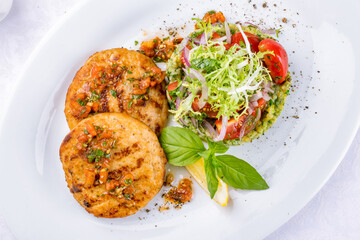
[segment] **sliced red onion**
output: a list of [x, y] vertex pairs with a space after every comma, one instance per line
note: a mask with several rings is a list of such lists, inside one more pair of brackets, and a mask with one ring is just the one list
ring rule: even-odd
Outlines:
[[189, 54], [190, 50], [185, 46], [183, 49], [183, 55], [185, 63], [187, 66], [188, 67], [192, 66], [191, 65], [189, 61]]
[[267, 94], [269, 93], [263, 92], [263, 98], [266, 102], [270, 100], [272, 98]]
[[204, 120], [203, 120], [202, 124], [203, 124], [205, 128], [210, 134], [212, 136], [215, 138], [218, 136], [218, 133], [214, 128], [208, 121]]
[[204, 77], [201, 73], [196, 70], [192, 68], [188, 68], [190, 69], [190, 73], [201, 82], [202, 86], [202, 94], [199, 100], [199, 107], [200, 109], [204, 107], [208, 98], [208, 89], [206, 83], [206, 81]]
[[206, 39], [205, 34], [204, 32], [201, 36], [199, 44], [201, 45], [205, 45], [206, 43]]
[[199, 45], [200, 43], [200, 39], [198, 38], [194, 38], [193, 41], [195, 44]]
[[256, 101], [252, 101], [254, 102], [250, 102], [249, 105], [249, 110], [250, 110], [252, 111], [248, 111], [248, 112], [250, 115], [253, 111], [253, 109], [257, 107], [258, 106], [258, 102]]
[[264, 90], [263, 91], [267, 93], [268, 92], [269, 92], [273, 93], [274, 91], [275, 90], [271, 89], [271, 85], [269, 81], [266, 83], [264, 81]]
[[179, 118], [179, 120], [184, 126], [188, 126], [187, 125], [182, 118]]
[[226, 36], [219, 38], [212, 41], [222, 42], [226, 40], [227, 40], [227, 36]]
[[239, 140], [241, 140], [244, 135], [245, 131], [245, 123], [247, 118], [246, 118], [240, 130], [239, 136]]
[[222, 118], [222, 122], [221, 129], [220, 133], [218, 137], [214, 138], [214, 141], [221, 141], [225, 138], [226, 130], [227, 130], [228, 118], [227, 116], [223, 116]]
[[189, 38], [184, 38], [181, 43], [180, 43], [178, 47], [178, 51], [181, 52], [187, 44], [189, 40]]
[[[255, 128], [256, 124], [260, 119], [261, 115], [261, 109], [259, 108], [257, 108], [256, 112], [256, 116], [254, 120], [253, 120], [251, 124], [253, 124], [244, 132], [244, 136], [246, 135]], [[251, 114], [249, 117], [249, 121], [250, 120], [254, 117]], [[247, 125], [249, 124], [245, 124], [243, 125]], [[252, 117], [250, 117], [251, 115]]]
[[197, 120], [195, 118], [191, 117], [191, 121], [194, 127], [197, 128]]
[[254, 116], [250, 114], [248, 115], [242, 125], [240, 130], [239, 139], [241, 140], [243, 136], [247, 135], [249, 132], [255, 128], [256, 124], [260, 119], [261, 115], [261, 110], [262, 109], [258, 108], [256, 110], [256, 115], [255, 119]]
[[176, 109], [177, 111], [180, 105], [180, 99], [178, 96], [175, 103], [176, 103]]
[[228, 23], [225, 21], [224, 26], [225, 26], [225, 30], [227, 39], [227, 43], [231, 44], [231, 34]]
[[249, 99], [250, 102], [254, 102], [258, 100], [263, 97], [263, 95], [261, 91], [257, 91], [256, 93], [252, 95]]
[[250, 26], [248, 25], [258, 28], [258, 26], [250, 22], [246, 22], [242, 25], [246, 26]]

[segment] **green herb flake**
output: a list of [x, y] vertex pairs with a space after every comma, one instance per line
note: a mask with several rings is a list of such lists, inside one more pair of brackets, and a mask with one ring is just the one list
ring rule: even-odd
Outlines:
[[110, 92], [113, 97], [117, 97], [117, 92], [115, 90], [111, 89]]
[[87, 135], [90, 133], [86, 130], [88, 129], [84, 129], [84, 133]]
[[130, 194], [123, 194], [123, 195], [126, 200], [130, 200], [131, 198]]
[[133, 180], [131, 179], [125, 179], [124, 181], [126, 185], [131, 185], [133, 182]]
[[135, 46], [138, 45], [139, 42], [135, 40]]
[[86, 102], [81, 99], [77, 99], [77, 101], [81, 106], [85, 106], [86, 104]]
[[127, 72], [128, 74], [132, 74], [133, 72], [129, 70]]
[[130, 109], [133, 103], [133, 100], [132, 100], [130, 101], [129, 102], [127, 107], [129, 108], [127, 109]]

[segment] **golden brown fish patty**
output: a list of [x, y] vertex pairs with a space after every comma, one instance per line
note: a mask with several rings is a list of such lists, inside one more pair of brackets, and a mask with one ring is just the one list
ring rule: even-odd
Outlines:
[[148, 126], [124, 113], [102, 113], [82, 120], [64, 139], [60, 148], [60, 156], [68, 186], [75, 199], [89, 212], [98, 217], [114, 218], [132, 215], [145, 206], [160, 190], [163, 184], [165, 171], [166, 157], [155, 134]]
[[165, 91], [165, 85], [164, 81], [165, 73], [160, 70], [150, 58], [138, 52], [125, 49], [126, 48], [116, 48], [95, 53], [90, 57], [76, 74], [68, 90], [65, 105], [65, 114], [70, 129], [74, 128], [81, 120], [96, 113], [111, 112], [126, 112], [147, 125], [158, 135], [166, 123], [168, 114], [168, 106]]

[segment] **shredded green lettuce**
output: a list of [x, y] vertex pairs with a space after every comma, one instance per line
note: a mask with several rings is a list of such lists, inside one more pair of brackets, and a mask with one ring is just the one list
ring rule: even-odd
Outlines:
[[[219, 24], [213, 25], [203, 22], [196, 18], [199, 29], [196, 31], [198, 38], [204, 32], [207, 44], [198, 46], [193, 44], [188, 57], [192, 67], [202, 74], [206, 81], [206, 86], [208, 90], [208, 99], [205, 100], [218, 112], [217, 118], [224, 116], [237, 119], [249, 109], [249, 98], [257, 92], [262, 90], [264, 84], [272, 80], [269, 71], [263, 64], [262, 60], [265, 54], [274, 54], [271, 52], [260, 52], [255, 54], [248, 51], [245, 45], [240, 46], [236, 44], [232, 46], [228, 51], [225, 47], [226, 43], [210, 39], [214, 31], [221, 35], [225, 35], [224, 24]], [[195, 115], [200, 113], [192, 111], [192, 103], [197, 96], [196, 94], [200, 92], [204, 84], [199, 79], [185, 75], [184, 91], [189, 93], [186, 98], [182, 99], [181, 103], [178, 109], [172, 111], [175, 115], [176, 120], [187, 114]], [[189, 38], [195, 38], [191, 34]], [[234, 26], [230, 29], [234, 30]]]

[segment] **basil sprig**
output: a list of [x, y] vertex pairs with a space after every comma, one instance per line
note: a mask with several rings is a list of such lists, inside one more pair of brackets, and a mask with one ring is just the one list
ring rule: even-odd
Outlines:
[[207, 186], [210, 193], [210, 197], [213, 198], [218, 188], [219, 182], [218, 177], [227, 184], [237, 189], [256, 190], [261, 190], [268, 189], [269, 187], [266, 182], [258, 172], [249, 164], [243, 160], [231, 155], [214, 155], [217, 154], [223, 154], [229, 149], [226, 145], [220, 142], [213, 142], [208, 139], [208, 149], [206, 149], [199, 136], [188, 129], [177, 127], [168, 127], [164, 128], [160, 137], [160, 142], [162, 146], [170, 164], [177, 166], [185, 166], [196, 163], [200, 158], [204, 158], [204, 164]]

